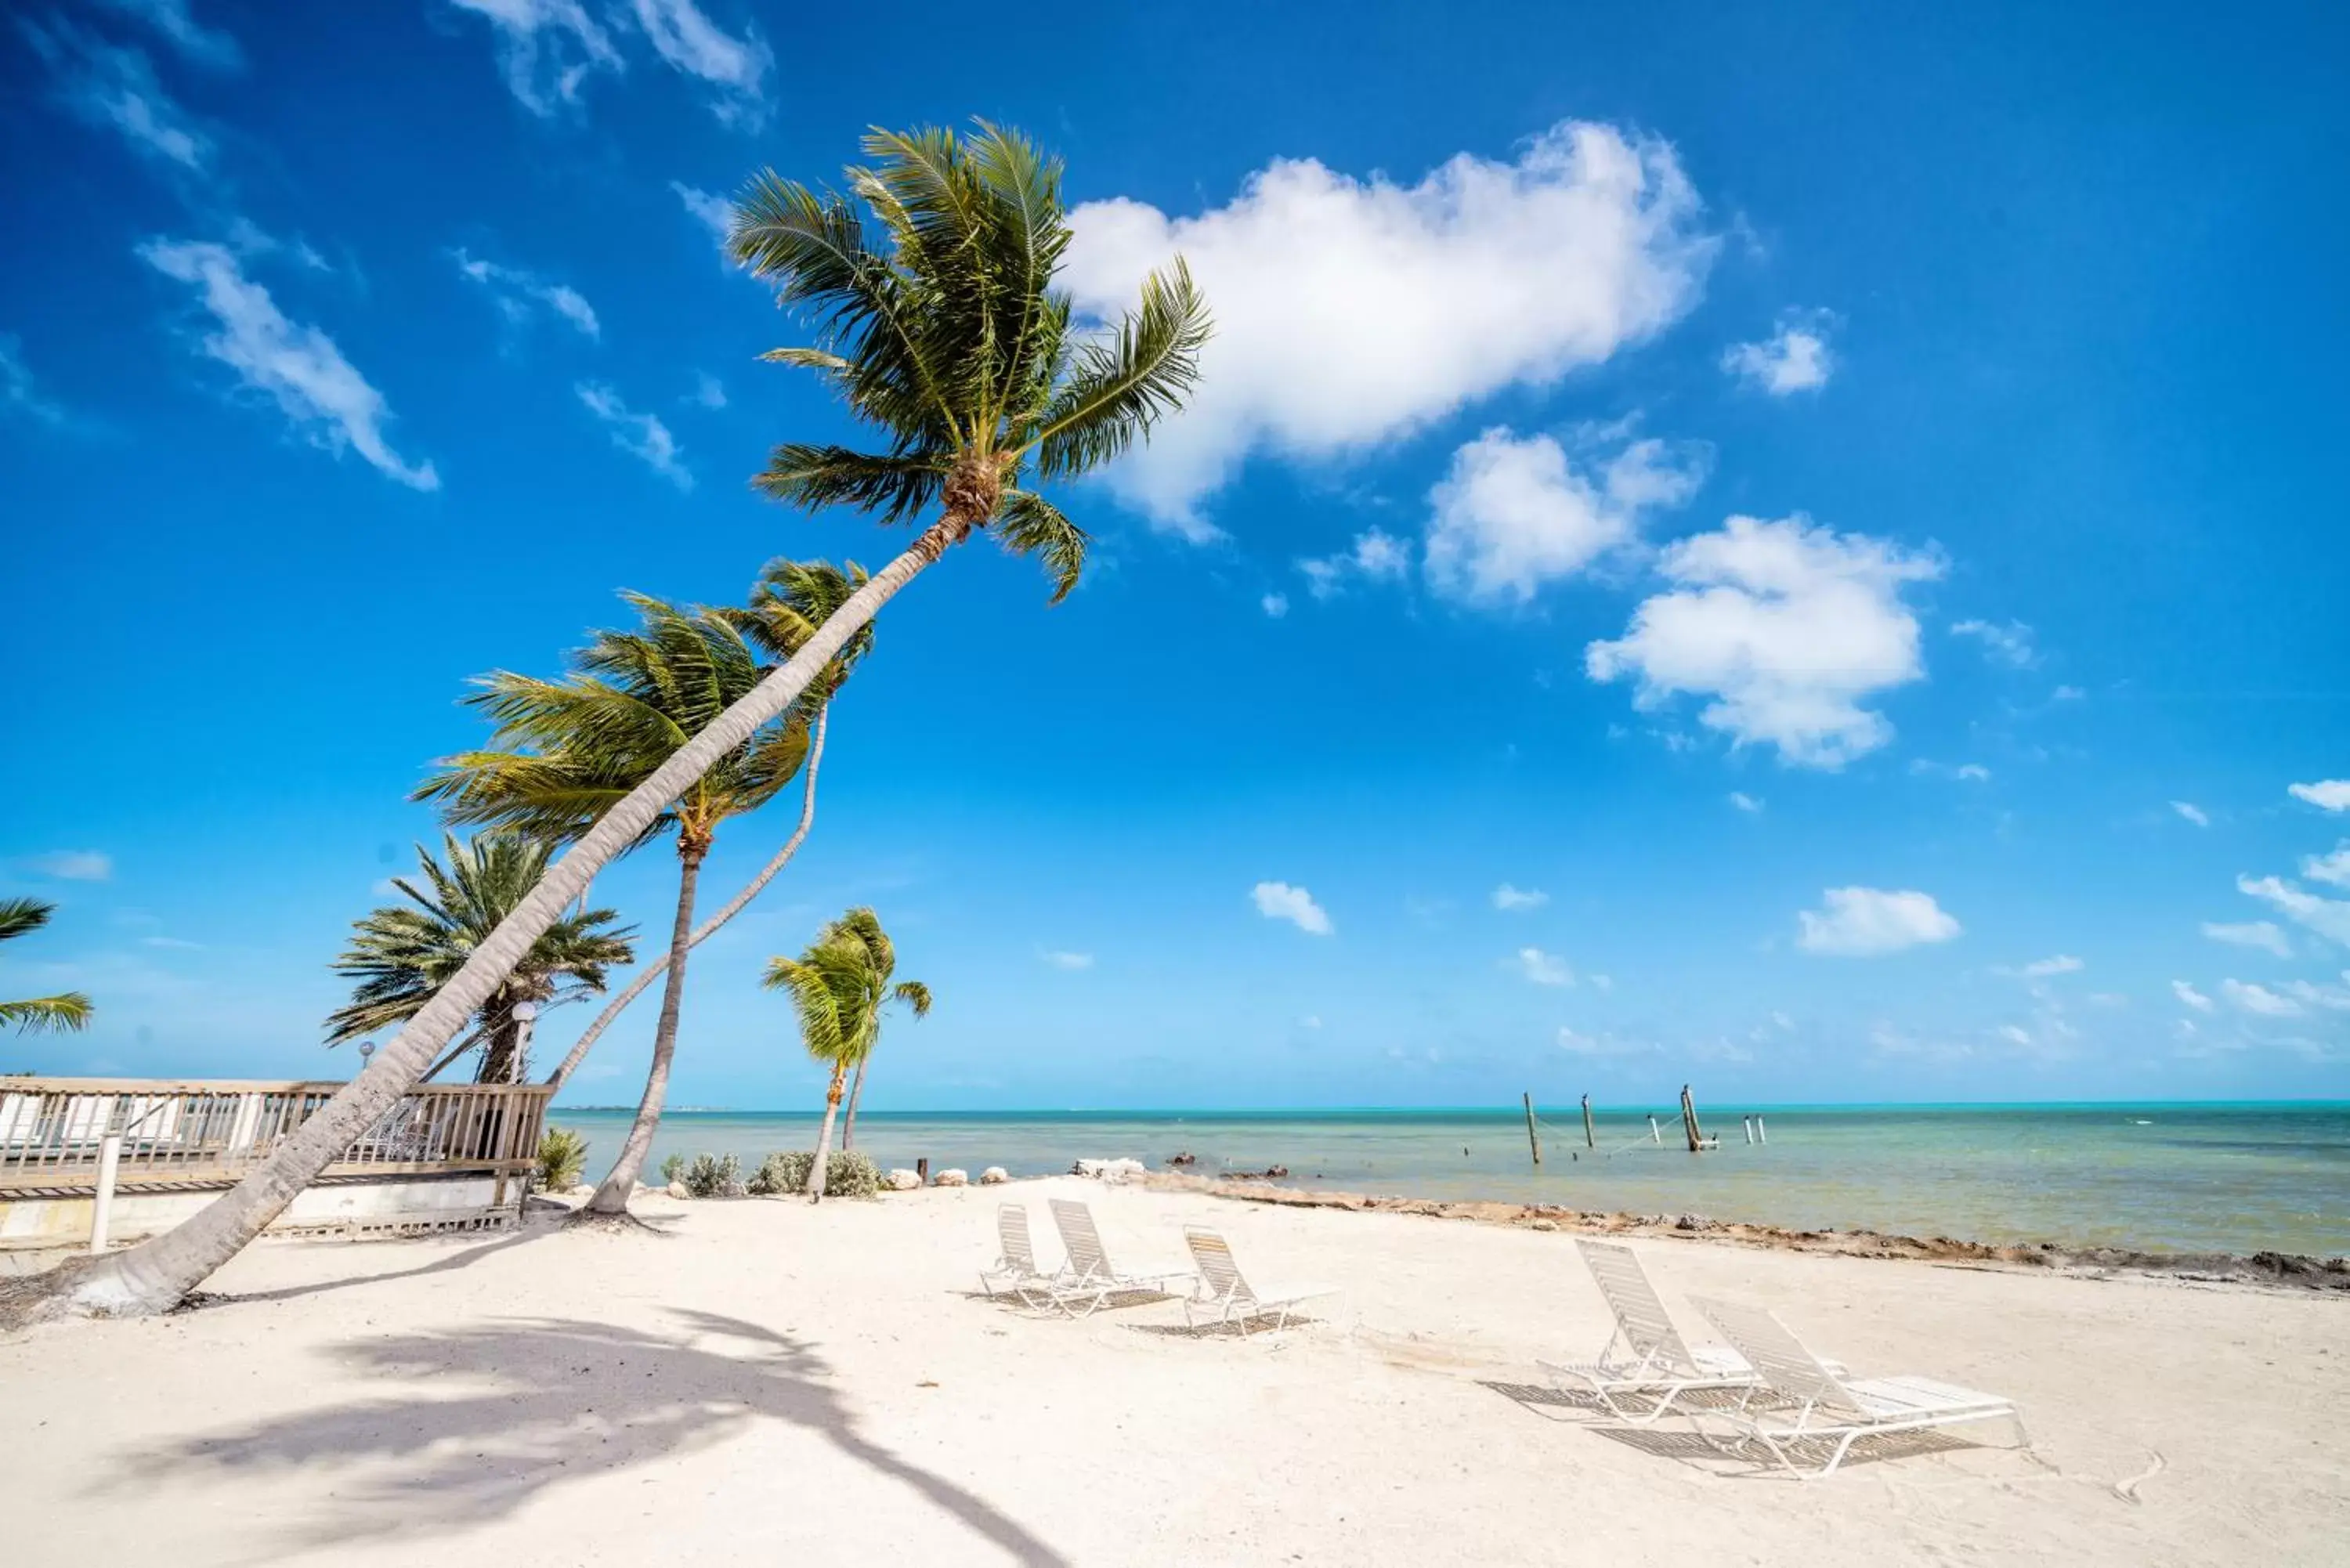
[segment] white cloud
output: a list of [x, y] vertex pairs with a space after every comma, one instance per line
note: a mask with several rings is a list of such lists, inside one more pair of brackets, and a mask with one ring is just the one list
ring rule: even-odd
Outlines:
[[1495, 888], [1491, 896], [1492, 906], [1498, 910], [1515, 912], [1541, 908], [1549, 902], [1549, 894], [1539, 889], [1521, 889], [1506, 882]]
[[1592, 973], [1587, 976], [1588, 982], [1595, 988], [1603, 992], [1611, 992], [1614, 984], [1611, 977], [1605, 973]]
[[41, 394], [33, 375], [21, 358], [21, 341], [12, 335], [0, 333], [0, 417], [21, 416], [45, 425], [57, 426], [65, 422], [64, 408]]
[[581, 85], [595, 71], [623, 72], [626, 65], [608, 33], [592, 18], [581, 0], [451, 0], [452, 5], [486, 18], [496, 34], [500, 65], [512, 93], [532, 113], [546, 118], [579, 103]]
[[31, 857], [26, 863], [30, 869], [43, 876], [66, 880], [99, 882], [109, 879], [113, 869], [112, 858], [105, 853], [92, 850], [59, 850]]
[[2018, 1046], [2028, 1048], [2033, 1044], [2032, 1035], [2019, 1025], [2009, 1024], [1999, 1026], [1996, 1032], [2001, 1038]]
[[1091, 968], [1096, 961], [1091, 953], [1060, 950], [1043, 950], [1039, 956], [1050, 967], [1066, 971], [1079, 971]]
[[1981, 642], [1986, 658], [2013, 669], [2029, 668], [2037, 662], [2032, 628], [2020, 621], [1999, 623], [1978, 619], [1958, 621], [1950, 628], [1954, 634], [1975, 639]]
[[747, 130], [757, 130], [767, 116], [763, 80], [774, 63], [773, 53], [754, 29], [748, 27], [739, 39], [720, 29], [691, 0], [633, 0], [634, 19], [658, 54], [671, 67], [716, 88], [709, 106], [722, 123]]
[[2269, 1017], [2301, 1016], [2305, 1011], [2300, 1003], [2278, 994], [2257, 983], [2242, 982], [2231, 978], [2221, 981], [2220, 991], [2241, 1011]]
[[1644, 601], [1623, 639], [1589, 644], [1586, 666], [1593, 680], [1636, 679], [1638, 706], [1655, 708], [1678, 692], [1711, 696], [1700, 722], [1731, 735], [1737, 744], [1773, 743], [1786, 763], [1833, 769], [1888, 742], [1893, 727], [1861, 701], [1923, 676], [1918, 621], [1900, 596], [1903, 585], [1939, 576], [1939, 561], [1862, 535], [1839, 535], [1797, 515], [1774, 522], [1732, 515], [1721, 531], [1681, 540], [1664, 552], [1660, 568], [1679, 587]]
[[2267, 902], [2301, 925], [2337, 943], [2350, 946], [2350, 901], [2334, 900], [2313, 895], [2274, 876], [2258, 879], [2239, 876], [2239, 891]]
[[1954, 772], [1953, 776], [1960, 781], [1970, 782], [1987, 782], [1991, 776], [1990, 769], [1980, 764], [1969, 763], [1960, 765]]
[[2215, 1004], [2211, 998], [2199, 991], [2189, 982], [2182, 980], [2174, 980], [2171, 983], [2171, 989], [2179, 1002], [2200, 1012], [2209, 1012], [2213, 1011]]
[[728, 398], [723, 383], [717, 379], [705, 372], [696, 372], [696, 388], [691, 395], [691, 400], [705, 410], [723, 410], [728, 404]]
[[530, 317], [534, 302], [552, 310], [592, 340], [600, 337], [600, 325], [589, 302], [568, 286], [549, 282], [528, 271], [473, 257], [462, 249], [450, 253], [462, 275], [483, 286], [507, 321], [519, 325]]
[[2173, 800], [2168, 803], [2172, 810], [2180, 817], [2199, 828], [2208, 828], [2211, 822], [2209, 815], [2192, 803], [2179, 800]]
[[1514, 163], [1459, 155], [1409, 187], [1378, 173], [1359, 181], [1311, 160], [1277, 160], [1248, 179], [1240, 195], [1223, 207], [1180, 219], [1128, 198], [1084, 203], [1071, 213], [1076, 236], [1063, 276], [1082, 313], [1108, 319], [1128, 306], [1143, 273], [1181, 254], [1211, 305], [1217, 331], [1201, 355], [1201, 386], [1190, 406], [1109, 473], [1113, 488], [1162, 527], [1198, 541], [1217, 535], [1199, 509], [1253, 452], [1308, 459], [1331, 458], [1402, 435], [1512, 385], [1546, 386], [1669, 326], [1696, 302], [1714, 246], [1697, 228], [1700, 204], [1669, 146], [1598, 124], [1563, 122], [1527, 141]]
[[1741, 792], [1732, 791], [1728, 797], [1730, 803], [1740, 811], [1748, 814], [1759, 814], [1764, 810], [1764, 804], [1762, 800]]
[[1960, 782], [1988, 782], [1991, 776], [1991, 771], [1980, 763], [1969, 763], [1954, 766], [1925, 758], [1917, 758], [1908, 764], [1910, 774], [1920, 776], [1946, 777]]
[[2350, 1011], [2350, 971], [2344, 971], [2341, 977], [2345, 983], [2340, 986], [2317, 984], [2299, 980], [2284, 982], [2282, 991], [2301, 1002], [2331, 1011]]
[[139, 49], [116, 46], [85, 32], [58, 17], [45, 26], [26, 21], [23, 32], [55, 78], [60, 100], [74, 115], [90, 124], [116, 130], [139, 151], [192, 171], [203, 172], [211, 156], [212, 143], [161, 87], [147, 56]]
[[155, 935], [141, 939], [142, 945], [156, 949], [172, 950], [203, 950], [204, 944], [195, 941], [165, 935]]
[[1866, 956], [1899, 950], [1915, 945], [1945, 941], [1960, 935], [1960, 923], [1940, 909], [1932, 896], [1918, 891], [1847, 887], [1823, 890], [1824, 909], [1800, 911], [1798, 945], [1808, 952], [1838, 956]]
[[2350, 780], [2325, 780], [2308, 784], [2295, 783], [2289, 785], [2289, 794], [2298, 799], [2329, 812], [2338, 813], [2350, 810]]
[[441, 483], [431, 462], [411, 467], [387, 444], [382, 427], [391, 416], [384, 400], [321, 330], [292, 322], [277, 308], [266, 289], [244, 276], [237, 256], [218, 244], [155, 240], [140, 246], [137, 254], [163, 275], [195, 287], [221, 329], [202, 340], [203, 352], [235, 370], [244, 387], [268, 395], [293, 425], [314, 443], [338, 454], [348, 446], [387, 476], [420, 491], [437, 491]]
[[2289, 941], [2280, 928], [2272, 922], [2263, 920], [2240, 923], [2203, 922], [2201, 933], [2211, 940], [2232, 945], [2259, 949], [2269, 951], [2279, 957], [2290, 957], [2292, 950]]
[[1403, 543], [1375, 525], [1357, 535], [1347, 551], [1326, 557], [1299, 559], [1296, 566], [1307, 579], [1309, 591], [1316, 599], [1327, 598], [1341, 591], [1349, 577], [1371, 581], [1399, 580], [1409, 573], [1409, 552]]
[[233, 71], [242, 69], [245, 59], [237, 40], [228, 33], [205, 26], [192, 16], [188, 0], [102, 0], [109, 8], [130, 16], [151, 28], [189, 62], [209, 69]]
[[581, 402], [608, 426], [614, 445], [637, 457], [683, 490], [691, 490], [694, 479], [680, 460], [678, 445], [671, 432], [656, 415], [631, 410], [612, 389], [600, 383], [580, 382], [574, 389]]
[[1288, 919], [1310, 934], [1329, 935], [1335, 929], [1326, 913], [1314, 899], [1305, 888], [1276, 881], [1264, 881], [1255, 885], [1252, 894], [1257, 911], [1267, 919]]
[[1561, 1027], [1555, 1039], [1559, 1049], [1574, 1054], [1591, 1057], [1625, 1056], [1657, 1054], [1657, 1047], [1650, 1044], [1622, 1039], [1609, 1033], [1595, 1036], [1582, 1033], [1570, 1027]]
[[1780, 318], [1772, 336], [1765, 340], [1737, 344], [1725, 350], [1721, 359], [1722, 369], [1742, 382], [1777, 397], [1825, 387], [1835, 365], [1826, 339], [1834, 319], [1825, 312], [1790, 312]]
[[722, 255], [732, 265], [727, 251], [734, 213], [733, 205], [728, 198], [673, 181], [670, 185], [688, 213], [708, 229]]
[[1573, 462], [1559, 442], [1545, 434], [1519, 438], [1505, 427], [1494, 427], [1455, 451], [1448, 475], [1432, 489], [1426, 544], [1427, 572], [1433, 588], [1450, 597], [1469, 602], [1524, 604], [1544, 584], [1572, 576], [1600, 556], [1634, 539], [1645, 512], [1686, 502], [1702, 481], [1704, 449], [1647, 439], [1627, 444], [1591, 472]]
[[2074, 955], [2060, 955], [2027, 963], [2015, 972], [2027, 979], [2042, 979], [2079, 971], [2085, 967], [2085, 961]]
[[1526, 947], [1518, 950], [1515, 961], [1523, 978], [1532, 983], [1548, 986], [1572, 986], [1575, 982], [1574, 971], [1561, 957], [1547, 953], [1537, 948]]
[[1264, 594], [1260, 601], [1261, 607], [1265, 615], [1273, 618], [1281, 618], [1288, 613], [1290, 603], [1286, 596], [1276, 592]]
[[2302, 875], [2308, 879], [2340, 887], [2350, 887], [2350, 841], [2343, 841], [2329, 855], [2304, 857], [2301, 867]]

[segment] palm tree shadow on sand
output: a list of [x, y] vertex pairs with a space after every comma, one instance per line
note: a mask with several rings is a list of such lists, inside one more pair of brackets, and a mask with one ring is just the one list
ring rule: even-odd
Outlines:
[[[815, 1431], [845, 1455], [902, 1484], [1021, 1563], [1061, 1566], [1068, 1561], [1025, 1528], [951, 1480], [907, 1461], [862, 1434], [828, 1380], [829, 1366], [804, 1343], [754, 1324], [713, 1314], [672, 1309], [686, 1333], [674, 1338], [608, 1324], [561, 1319], [516, 1320], [460, 1330], [352, 1342], [328, 1352], [348, 1371], [368, 1378], [403, 1379], [422, 1390], [464, 1385], [478, 1393], [357, 1401], [127, 1455], [119, 1473], [97, 1490], [130, 1490], [172, 1479], [265, 1475], [328, 1466], [344, 1474], [317, 1515], [284, 1523], [295, 1540], [255, 1549], [254, 1561], [273, 1561], [286, 1549], [456, 1529], [508, 1516], [557, 1483], [593, 1481], [634, 1466], [712, 1449], [764, 1419]], [[616, 1376], [592, 1391], [583, 1377], [600, 1368]]]

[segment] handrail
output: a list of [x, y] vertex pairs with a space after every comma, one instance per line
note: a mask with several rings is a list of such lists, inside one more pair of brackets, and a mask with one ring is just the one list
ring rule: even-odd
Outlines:
[[[94, 1188], [103, 1143], [111, 1135], [120, 1139], [118, 1180], [121, 1185], [196, 1185], [233, 1181], [264, 1158], [345, 1086], [327, 1081], [142, 1080], [0, 1076], [0, 1189]], [[328, 1177], [467, 1171], [519, 1172], [534, 1163], [552, 1086], [545, 1085], [422, 1085], [399, 1099], [326, 1168]]]

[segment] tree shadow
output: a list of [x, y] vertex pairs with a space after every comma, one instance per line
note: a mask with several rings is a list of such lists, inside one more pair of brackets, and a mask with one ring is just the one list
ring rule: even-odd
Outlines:
[[[623, 1469], [712, 1449], [765, 1419], [815, 1432], [849, 1458], [900, 1483], [1022, 1563], [1063, 1566], [1067, 1561], [1037, 1536], [957, 1483], [901, 1459], [863, 1434], [827, 1379], [830, 1368], [806, 1343], [737, 1318], [671, 1308], [684, 1333], [673, 1337], [583, 1320], [531, 1319], [348, 1343], [326, 1352], [344, 1368], [361, 1376], [406, 1379], [419, 1387], [412, 1397], [357, 1401], [276, 1418], [125, 1456], [121, 1469], [93, 1494], [177, 1479], [266, 1476], [330, 1467], [342, 1473], [316, 1516], [286, 1521], [300, 1543], [315, 1549], [356, 1539], [457, 1530], [508, 1516], [557, 1483], [600, 1480]], [[581, 1379], [596, 1370], [614, 1376], [592, 1391]], [[424, 1391], [453, 1386], [469, 1390], [452, 1397]], [[265, 1548], [255, 1559], [274, 1561], [282, 1551]]]
[[[192, 1293], [206, 1309], [255, 1303], [285, 1301], [337, 1291], [458, 1271], [493, 1254], [554, 1236], [557, 1231], [552, 1227], [525, 1225], [490, 1242], [443, 1256], [418, 1267], [389, 1272], [368, 1273], [266, 1291], [244, 1293]], [[378, 1247], [397, 1244], [377, 1241], [364, 1244]]]

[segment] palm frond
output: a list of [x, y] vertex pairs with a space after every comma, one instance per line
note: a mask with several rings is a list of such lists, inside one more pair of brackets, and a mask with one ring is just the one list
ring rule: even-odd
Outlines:
[[1046, 407], [1034, 438], [1039, 475], [1049, 478], [1080, 474], [1118, 457], [1159, 419], [1179, 408], [1198, 379], [1197, 355], [1212, 330], [1208, 310], [1182, 259], [1177, 258], [1169, 274], [1151, 274], [1144, 282], [1139, 309], [1127, 314], [1112, 336], [1077, 348], [1073, 372]]
[[887, 456], [865, 453], [841, 446], [785, 443], [775, 448], [766, 467], [752, 479], [753, 487], [775, 500], [808, 510], [845, 504], [879, 515], [885, 524], [896, 524], [935, 504], [947, 472], [947, 462], [931, 455]]
[[906, 1003], [917, 1018], [927, 1016], [932, 1003], [932, 994], [926, 984], [917, 981], [898, 982], [892, 989], [891, 995], [894, 1000]]
[[22, 897], [0, 898], [0, 940], [12, 940], [40, 929], [47, 923], [56, 908], [54, 904]]
[[999, 537], [1005, 547], [1018, 554], [1036, 556], [1043, 561], [1055, 586], [1048, 603], [1058, 604], [1075, 588], [1083, 570], [1089, 537], [1050, 503], [1025, 490], [1008, 491], [1000, 517]]
[[82, 992], [65, 992], [47, 997], [0, 1002], [0, 1026], [12, 1026], [21, 1034], [77, 1032], [86, 1027], [95, 1010], [89, 998]]

